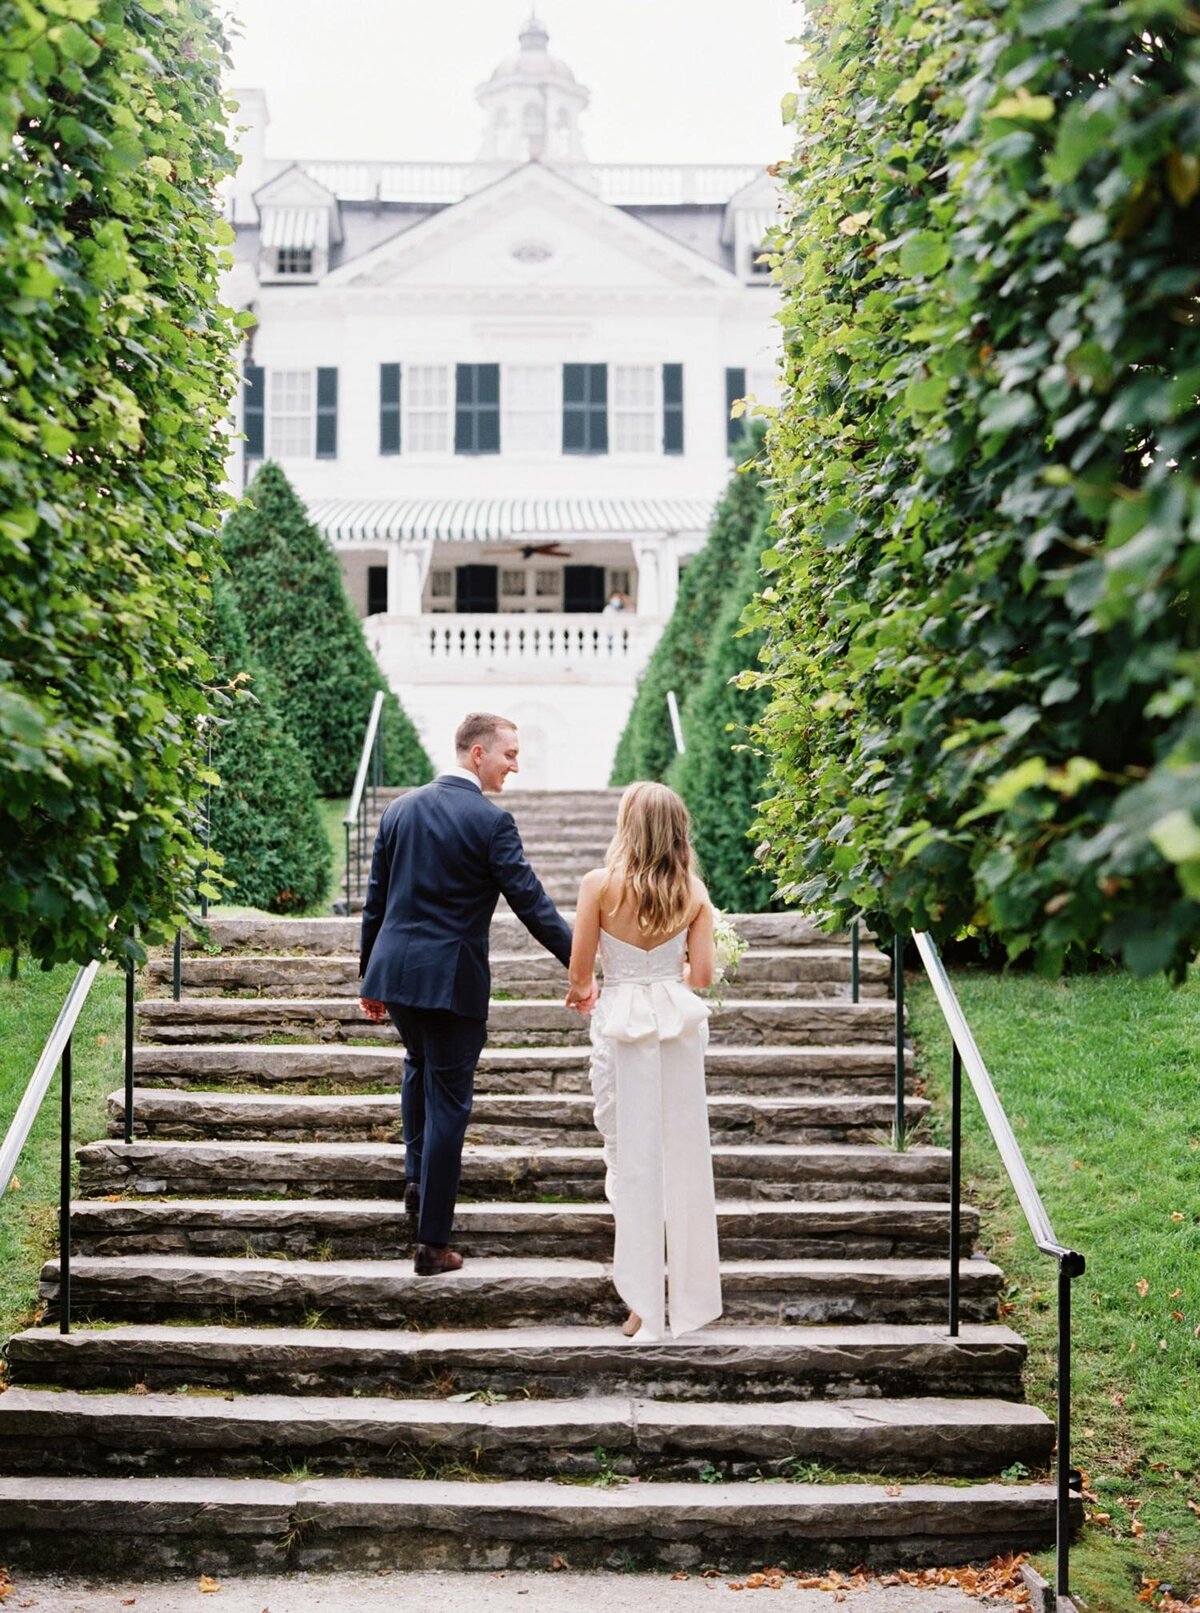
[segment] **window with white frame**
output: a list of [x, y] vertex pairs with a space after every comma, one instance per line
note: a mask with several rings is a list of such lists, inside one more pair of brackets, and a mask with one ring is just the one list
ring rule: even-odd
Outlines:
[[659, 368], [655, 365], [637, 365], [617, 364], [612, 367], [612, 448], [616, 453], [655, 453], [661, 448], [660, 435]]
[[450, 569], [435, 569], [430, 571], [430, 594], [432, 598], [449, 598], [453, 596], [454, 590], [454, 572]]
[[405, 416], [404, 439], [407, 451], [413, 453], [449, 453], [451, 445], [451, 398], [449, 365], [408, 365], [405, 372]]
[[516, 569], [502, 569], [500, 575], [500, 591], [502, 596], [507, 598], [524, 597], [526, 592], [526, 574], [524, 570]]
[[557, 454], [560, 448], [561, 367], [557, 365], [517, 365], [504, 365], [502, 377], [503, 441], [505, 452]]
[[296, 370], [273, 370], [269, 372], [268, 391], [268, 451], [270, 458], [312, 458], [314, 451], [314, 372], [310, 369]]
[[556, 597], [562, 594], [562, 572], [557, 568], [538, 568], [535, 574], [535, 595], [540, 598]]

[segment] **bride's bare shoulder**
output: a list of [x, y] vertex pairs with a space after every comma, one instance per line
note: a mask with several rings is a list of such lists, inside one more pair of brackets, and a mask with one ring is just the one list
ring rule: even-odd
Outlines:
[[692, 895], [693, 901], [692, 922], [705, 910], [712, 907], [711, 899], [704, 881], [697, 875], [692, 875]]

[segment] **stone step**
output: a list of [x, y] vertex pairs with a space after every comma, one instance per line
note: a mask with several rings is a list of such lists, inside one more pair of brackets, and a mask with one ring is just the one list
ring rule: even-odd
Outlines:
[[454, 1467], [482, 1476], [599, 1475], [597, 1447], [616, 1472], [645, 1479], [693, 1478], [717, 1466], [726, 1480], [791, 1475], [798, 1462], [871, 1473], [989, 1475], [1020, 1461], [1032, 1471], [1046, 1465], [1054, 1445], [1054, 1426], [1043, 1412], [1027, 1404], [980, 1398], [847, 1399], [833, 1402], [679, 1402], [623, 1396], [456, 1401], [441, 1398], [251, 1395], [226, 1397], [33, 1390], [13, 1387], [0, 1397], [0, 1470], [9, 1474], [153, 1473], [262, 1474], [303, 1465], [329, 1475], [347, 1470], [426, 1479], [431, 1469]]
[[[477, 1258], [452, 1275], [437, 1280], [414, 1275], [411, 1261], [310, 1261], [251, 1258], [152, 1255], [80, 1258], [71, 1262], [72, 1303], [81, 1316], [152, 1320], [174, 1317], [408, 1326], [523, 1325], [568, 1317], [583, 1322], [611, 1322], [621, 1311], [606, 1264], [579, 1260]], [[862, 1260], [788, 1260], [722, 1263], [723, 1312], [729, 1323], [932, 1322], [946, 1314], [948, 1265], [944, 1259]], [[960, 1262], [962, 1317], [975, 1322], [995, 1320], [1002, 1274], [992, 1263], [976, 1257]], [[58, 1300], [58, 1261], [44, 1264], [38, 1292], [52, 1321]]]
[[[140, 1254], [256, 1255], [338, 1259], [399, 1258], [412, 1252], [414, 1232], [399, 1200], [144, 1199], [78, 1200], [72, 1204], [73, 1252], [93, 1256]], [[721, 1250], [725, 1259], [935, 1257], [948, 1249], [949, 1207], [942, 1201], [849, 1199], [777, 1202], [718, 1200], [717, 1215]], [[493, 1203], [468, 1201], [457, 1205], [454, 1244], [467, 1257], [567, 1256], [595, 1260], [612, 1259], [612, 1213], [607, 1203]], [[964, 1249], [971, 1250], [978, 1231], [978, 1213], [965, 1205], [960, 1215]]]
[[749, 1567], [782, 1558], [831, 1566], [857, 1564], [935, 1566], [1045, 1548], [1054, 1540], [1054, 1489], [1050, 1484], [905, 1485], [898, 1494], [881, 1484], [632, 1484], [600, 1488], [533, 1480], [469, 1482], [339, 1478], [289, 1482], [258, 1479], [21, 1476], [0, 1478], [9, 1567], [44, 1566], [62, 1572], [104, 1564], [106, 1573], [204, 1572], [217, 1577], [240, 1570], [393, 1568], [397, 1569], [546, 1568], [563, 1556], [578, 1570], [624, 1562], [633, 1567], [694, 1567], [731, 1557]]
[[[134, 1088], [135, 1135], [140, 1137], [258, 1139], [284, 1141], [401, 1140], [400, 1094], [282, 1095]], [[878, 1140], [891, 1125], [895, 1105], [886, 1097], [747, 1097], [714, 1094], [708, 1101], [711, 1134], [716, 1140], [785, 1143], [866, 1142]], [[481, 1094], [475, 1098], [468, 1140], [480, 1144], [583, 1147], [597, 1144], [591, 1094]], [[108, 1096], [109, 1136], [123, 1136], [126, 1096], [122, 1088]], [[912, 1098], [905, 1107], [909, 1122], [917, 1125], [930, 1111], [928, 1099]]]
[[[139, 1034], [143, 1041], [172, 1042], [251, 1041], [292, 1036], [328, 1040], [394, 1041], [397, 1033], [391, 1023], [376, 1025], [363, 1013], [356, 998], [259, 998], [193, 998], [176, 1002], [169, 998], [146, 998], [137, 1004]], [[739, 1045], [886, 1044], [895, 1029], [892, 1003], [747, 998], [730, 1000], [713, 1009], [709, 1024], [712, 1043]], [[493, 1045], [579, 1046], [588, 1040], [587, 1018], [547, 999], [493, 999], [489, 1007], [488, 1036]]]
[[476, 1325], [450, 1331], [131, 1324], [92, 1330], [82, 1323], [63, 1336], [56, 1327], [40, 1326], [14, 1334], [7, 1348], [8, 1370], [15, 1381], [80, 1388], [200, 1388], [295, 1393], [444, 1393], [488, 1391], [512, 1394], [651, 1394], [658, 1396], [736, 1399], [746, 1404], [775, 1399], [975, 1394], [1019, 1401], [1026, 1350], [1024, 1339], [1002, 1324], [964, 1323], [954, 1338], [941, 1322], [926, 1325], [862, 1324], [791, 1326], [782, 1328], [721, 1326], [655, 1345], [625, 1338], [617, 1329], [556, 1325], [486, 1330]]
[[[403, 1076], [404, 1051], [397, 1040], [369, 1047], [332, 1043], [308, 1044], [221, 1043], [213, 1045], [143, 1045], [135, 1048], [135, 1073], [138, 1086], [219, 1086], [251, 1090], [288, 1091], [327, 1085], [338, 1091], [399, 1089]], [[705, 1081], [710, 1095], [883, 1095], [894, 1091], [894, 1055], [891, 1048], [860, 1046], [709, 1046]], [[476, 1074], [476, 1093], [590, 1093], [589, 1049], [580, 1046], [553, 1048], [484, 1048]]]
[[[182, 969], [182, 988], [187, 997], [227, 993], [276, 997], [358, 997], [361, 989], [358, 954], [274, 956], [232, 953], [217, 956], [189, 955]], [[848, 997], [851, 968], [849, 954], [844, 949], [813, 947], [760, 949], [747, 953], [721, 987], [725, 998], [751, 996]], [[562, 997], [565, 992], [565, 973], [559, 961], [541, 949], [535, 952], [493, 953], [490, 959], [493, 991], [509, 995]], [[877, 953], [861, 959], [860, 978], [862, 995], [879, 998], [889, 995], [888, 961]], [[173, 980], [173, 964], [169, 955], [150, 958], [142, 972], [142, 982], [167, 988]]]
[[[185, 930], [181, 941], [188, 952], [202, 952], [211, 945], [226, 951], [357, 955], [361, 925], [357, 919], [330, 917], [312, 918], [222, 917], [212, 916], [201, 935], [200, 930]], [[848, 937], [824, 933], [810, 917], [794, 912], [764, 914], [730, 915], [732, 922], [751, 946], [779, 947], [844, 945]], [[491, 928], [491, 944], [494, 951], [542, 950], [515, 917], [502, 906], [498, 909]], [[861, 958], [880, 955], [864, 931]], [[573, 912], [564, 909], [563, 917], [571, 923]]]
[[[115, 1193], [192, 1196], [268, 1194], [307, 1198], [393, 1198], [403, 1180], [404, 1147], [389, 1143], [222, 1141], [100, 1141], [78, 1149], [80, 1195], [92, 1197]], [[712, 1150], [717, 1191], [722, 1198], [824, 1200], [847, 1198], [941, 1200], [949, 1195], [949, 1154], [941, 1149], [914, 1146], [902, 1152], [866, 1145], [717, 1145]], [[603, 1160], [600, 1148], [525, 1148], [467, 1145], [464, 1151], [461, 1197], [529, 1201], [546, 1197], [595, 1201], [603, 1198]]]

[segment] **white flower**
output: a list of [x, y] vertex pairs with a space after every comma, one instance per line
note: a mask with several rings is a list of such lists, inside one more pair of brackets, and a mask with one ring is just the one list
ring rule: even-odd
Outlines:
[[721, 983], [729, 971], [734, 971], [741, 958], [748, 949], [749, 943], [736, 928], [726, 913], [713, 907], [715, 964], [714, 984]]

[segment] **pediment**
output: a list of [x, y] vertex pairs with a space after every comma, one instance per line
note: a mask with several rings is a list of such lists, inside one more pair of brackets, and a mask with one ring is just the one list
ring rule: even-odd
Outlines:
[[329, 209], [338, 206], [335, 194], [314, 179], [299, 164], [292, 164], [255, 191], [253, 199], [258, 208], [271, 207]]
[[734, 278], [717, 264], [541, 165], [530, 162], [329, 274], [323, 285], [368, 288], [399, 287], [445, 291], [486, 286], [495, 290], [546, 290], [548, 295], [571, 291], [686, 289], [730, 285]]

